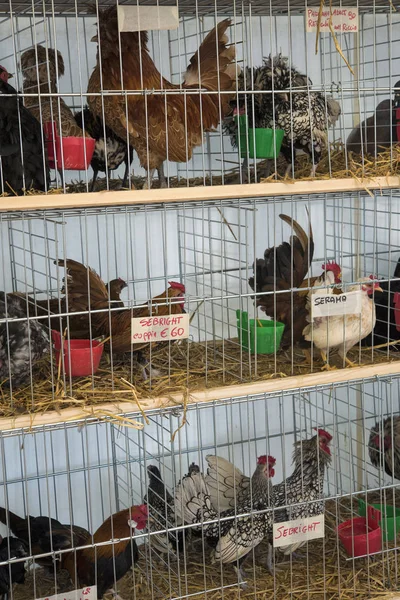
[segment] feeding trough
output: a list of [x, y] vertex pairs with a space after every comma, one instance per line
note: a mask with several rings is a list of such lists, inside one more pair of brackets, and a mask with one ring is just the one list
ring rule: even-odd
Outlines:
[[337, 528], [338, 535], [349, 556], [356, 557], [380, 552], [382, 548], [382, 532], [380, 525], [381, 513], [372, 506], [367, 506], [366, 517], [357, 517], [340, 524]]
[[248, 128], [248, 122], [247, 115], [235, 116], [238, 130], [237, 135], [237, 144], [240, 149], [241, 158], [274, 159], [279, 155], [284, 135], [284, 130], [267, 128]]
[[367, 504], [363, 499], [359, 498], [358, 501], [358, 512], [361, 517], [366, 515], [367, 506], [371, 506], [381, 513], [380, 525], [382, 532], [382, 543], [394, 541], [400, 531], [400, 508], [397, 508], [391, 505], [377, 503]]
[[[70, 375], [74, 377], [90, 376], [96, 372], [99, 366], [103, 351], [104, 346], [99, 341], [95, 341], [80, 339], [75, 340], [64, 340], [63, 344], [64, 352], [64, 367], [66, 375]], [[52, 339], [54, 344], [56, 361], [57, 367], [60, 363], [61, 357], [61, 335], [58, 331], [52, 330]]]
[[95, 139], [87, 137], [59, 137], [58, 132], [58, 127], [56, 122], [49, 122], [44, 124], [44, 132], [45, 132], [48, 161], [50, 168], [61, 170], [87, 170], [92, 159], [95, 147]]
[[279, 350], [282, 336], [285, 326], [283, 323], [271, 320], [257, 319], [248, 319], [248, 313], [244, 311], [236, 310], [238, 335], [241, 346], [246, 351], [250, 350], [251, 354], [272, 354]]

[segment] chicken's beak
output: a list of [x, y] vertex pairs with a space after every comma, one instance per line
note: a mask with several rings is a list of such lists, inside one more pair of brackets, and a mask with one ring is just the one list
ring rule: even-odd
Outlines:
[[92, 37], [90, 41], [92, 42], [96, 42], [97, 44], [98, 40], [98, 35], [96, 35]]
[[378, 287], [373, 288], [375, 289], [375, 292], [379, 292], [383, 293], [383, 290], [380, 286]]
[[10, 79], [14, 77], [15, 76], [11, 73], [8, 73], [8, 79]]
[[289, 100], [289, 95], [286, 93], [281, 93], [277, 95], [285, 102], [288, 102]]

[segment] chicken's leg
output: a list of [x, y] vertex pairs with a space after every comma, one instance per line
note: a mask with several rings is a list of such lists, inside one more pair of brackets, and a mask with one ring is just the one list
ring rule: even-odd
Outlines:
[[306, 348], [302, 348], [301, 350], [303, 354], [304, 358], [304, 361], [300, 363], [299, 362], [299, 366], [303, 366], [301, 365], [307, 366], [311, 365], [312, 360], [311, 351], [310, 349]]
[[126, 187], [129, 174], [129, 170], [130, 166], [129, 161], [127, 156], [126, 155], [125, 162], [125, 169], [124, 176], [122, 181], [121, 188], [125, 188]]
[[249, 178], [248, 177], [248, 159], [246, 158], [244, 158], [241, 167], [241, 183], [248, 183]]
[[246, 577], [246, 575], [243, 569], [243, 565], [244, 561], [247, 557], [247, 555], [238, 560], [238, 564], [234, 565], [234, 569], [237, 575], [239, 584], [242, 588], [246, 588], [247, 586], [247, 582], [245, 581]]
[[95, 187], [96, 179], [97, 179], [98, 171], [97, 169], [93, 169], [93, 175], [91, 184], [90, 188], [90, 192], [93, 192]]
[[113, 600], [123, 600], [123, 598], [112, 588], [110, 588], [109, 593], [111, 593], [113, 598]]
[[162, 163], [160, 167], [157, 169], [159, 180], [160, 188], [167, 188], [167, 181], [164, 172], [164, 163]]
[[322, 370], [326, 370], [328, 371], [332, 370], [336, 370], [336, 367], [328, 364], [327, 355], [325, 351], [321, 349], [320, 348], [320, 353], [323, 361], [324, 363], [324, 367], [323, 365]]
[[345, 356], [344, 359], [347, 366], [351, 367], [355, 368], [353, 367], [358, 367], [359, 365], [357, 363], [353, 362]]
[[156, 169], [151, 169], [147, 172], [145, 181], [142, 189], [151, 189], [152, 183]]

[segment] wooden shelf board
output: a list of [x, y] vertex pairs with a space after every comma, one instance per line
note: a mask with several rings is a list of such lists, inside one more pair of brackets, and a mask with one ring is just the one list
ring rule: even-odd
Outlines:
[[[388, 363], [383, 363], [316, 373], [243, 384], [207, 389], [209, 390], [191, 392], [188, 403], [192, 404], [208, 402], [247, 396], [252, 396], [264, 393], [277, 393], [290, 390], [297, 391], [305, 388], [370, 379], [374, 377], [388, 377], [400, 375], [400, 366], [398, 360]], [[138, 406], [136, 402], [110, 402], [97, 405], [89, 406], [84, 409], [74, 407], [63, 409], [58, 412], [50, 411], [44, 414], [39, 413], [22, 415], [12, 418], [0, 418], [0, 431], [6, 431], [20, 429], [30, 429], [40, 427], [50, 426], [87, 419], [99, 419], [105, 411], [111, 416], [138, 412]], [[184, 396], [176, 394], [168, 398], [163, 397], [140, 399], [140, 404], [143, 410], [147, 411], [182, 405]]]
[[103, 191], [88, 193], [60, 194], [42, 194], [19, 197], [2, 197], [0, 203], [0, 212], [15, 212], [52, 209], [87, 208], [91, 207], [110, 206], [141, 205], [163, 203], [176, 203], [206, 200], [222, 200], [232, 198], [272, 197], [279, 196], [330, 193], [339, 192], [352, 192], [370, 190], [400, 188], [400, 177], [396, 176], [389, 177], [378, 177], [372, 180], [357, 181], [349, 178], [305, 181], [209, 186], [186, 187], [162, 189], [121, 191]]

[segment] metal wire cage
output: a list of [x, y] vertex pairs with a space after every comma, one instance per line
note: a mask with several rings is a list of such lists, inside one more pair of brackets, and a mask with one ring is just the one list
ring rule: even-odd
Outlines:
[[[74, 587], [65, 572], [64, 561], [70, 547], [58, 548], [54, 524], [47, 517], [94, 532], [109, 515], [142, 503], [146, 495], [149, 503], [149, 519], [146, 530], [133, 532], [140, 556], [134, 571], [126, 570], [124, 577], [110, 586], [125, 598], [199, 598], [212, 594], [234, 597], [241, 585], [235, 572], [236, 560], [230, 564], [212, 563], [211, 549], [206, 540], [206, 531], [213, 519], [204, 517], [202, 524], [203, 536], [195, 536], [195, 528], [178, 520], [174, 511], [174, 498], [181, 479], [194, 462], [206, 473], [206, 456], [213, 454], [227, 459], [249, 477], [254, 470], [257, 456], [269, 454], [276, 458], [275, 485], [292, 474], [291, 457], [294, 442], [312, 438], [317, 427], [331, 433], [331, 464], [324, 469], [322, 488], [317, 496], [309, 496], [311, 464], [306, 458], [298, 471], [297, 502], [306, 517], [314, 499], [325, 499], [321, 509], [325, 516], [324, 538], [311, 541], [300, 549], [296, 558], [283, 556], [278, 547], [274, 551], [275, 568], [272, 576], [266, 569], [263, 558], [269, 536], [247, 556], [245, 571], [248, 595], [253, 598], [264, 592], [283, 599], [291, 589], [320, 595], [388, 593], [398, 586], [396, 536], [399, 524], [396, 516], [391, 533], [380, 531], [379, 550], [370, 548], [355, 559], [349, 556], [339, 540], [337, 528], [342, 523], [359, 517], [365, 504], [379, 504], [383, 515], [397, 514], [398, 473], [386, 474], [393, 449], [381, 453], [372, 465], [372, 428], [387, 433], [392, 422], [395, 437], [398, 417], [398, 378], [385, 381], [370, 381], [293, 391], [286, 393], [233, 398], [229, 401], [188, 405], [184, 414], [176, 409], [148, 413], [145, 424], [139, 412], [131, 415], [144, 425], [143, 429], [121, 428], [118, 423], [75, 422], [23, 432], [19, 430], [1, 432], [2, 506], [21, 516], [30, 515], [32, 520], [18, 530], [28, 547], [26, 559], [38, 568], [28, 569], [25, 582], [14, 586], [11, 596], [19, 599], [45, 597], [56, 591], [65, 592]], [[102, 539], [89, 537], [85, 543], [72, 544], [78, 572], [83, 547], [97, 548], [98, 571], [93, 580], [81, 585], [100, 583], [105, 555], [114, 563], [114, 577], [117, 581], [118, 545], [124, 536], [116, 527], [114, 533]], [[42, 531], [50, 529], [54, 547], [46, 551], [36, 545], [34, 517], [43, 515]], [[150, 499], [149, 466], [157, 467], [165, 486], [158, 503]], [[233, 510], [239, 540], [241, 523], [246, 512], [238, 503]], [[173, 540], [180, 533], [185, 541], [178, 550]], [[1, 563], [2, 570], [23, 559]], [[262, 513], [262, 506], [252, 511], [253, 519]], [[214, 517], [222, 528], [225, 514]], [[386, 517], [382, 517], [382, 530], [387, 526]], [[51, 562], [42, 567], [46, 557]]]
[[[95, 43], [90, 43], [100, 11], [111, 5], [96, 5], [94, 17], [79, 6], [65, 2], [42, 3], [16, 2], [3, 4], [4, 17], [0, 25], [0, 51], [3, 66], [15, 76], [19, 96], [40, 123], [38, 145], [34, 152], [50, 159], [52, 183], [41, 176], [43, 191], [57, 187], [69, 192], [95, 190], [89, 167], [85, 171], [74, 159], [79, 152], [86, 166], [91, 162], [96, 178], [99, 171], [106, 174], [97, 189], [117, 189], [122, 184], [111, 180], [124, 173], [123, 187], [150, 186], [156, 168], [159, 173], [159, 184], [171, 187], [256, 181], [268, 174], [278, 178], [286, 172], [297, 179], [309, 178], [310, 168], [316, 176], [383, 175], [397, 172], [396, 84], [400, 76], [400, 63], [397, 50], [400, 31], [399, 17], [390, 2], [357, 3], [358, 31], [342, 30], [342, 22], [331, 32], [322, 29], [319, 52], [315, 54], [315, 32], [306, 32], [309, 6], [301, 2], [246, 3], [218, 2], [212, 7], [197, 1], [179, 3], [179, 25], [178, 29], [163, 30], [165, 3], [157, 3], [158, 9], [142, 15], [150, 20], [149, 57], [126, 67], [123, 40], [140, 34], [114, 32], [113, 44], [120, 49], [106, 65], [97, 85], [88, 83], [96, 63], [102, 60]], [[234, 48], [232, 86], [225, 86], [222, 73], [212, 85], [207, 79], [210, 70], [201, 74], [200, 91], [184, 84], [186, 68], [206, 34], [227, 16], [232, 20], [227, 34], [230, 49]], [[252, 133], [246, 140], [247, 127], [270, 130], [275, 141], [277, 129], [285, 130], [283, 146], [285, 161], [278, 152], [264, 153]], [[82, 132], [74, 120], [74, 113], [82, 111], [88, 101], [101, 121], [95, 128], [89, 113], [80, 118], [79, 125], [97, 141], [92, 161], [91, 147], [82, 143]], [[288, 59], [269, 73], [264, 65], [262, 82], [252, 79], [268, 56]], [[234, 121], [234, 109], [244, 108], [249, 120], [246, 129]], [[7, 163], [3, 157], [2, 190], [13, 193], [7, 178]], [[180, 140], [174, 138], [173, 112], [179, 115]], [[25, 147], [24, 181], [30, 181], [28, 174], [30, 150]], [[107, 77], [110, 71], [123, 73], [123, 82], [110, 82]], [[308, 154], [308, 162], [294, 162], [300, 149]], [[81, 136], [72, 149], [63, 137]], [[195, 115], [190, 111], [191, 102], [202, 106]], [[216, 114], [210, 127], [209, 117], [211, 103]], [[148, 3], [143, 1], [135, 10], [148, 9]], [[21, 184], [18, 179], [17, 193], [30, 186]], [[26, 133], [21, 122], [20, 146]], [[341, 10], [339, 3], [332, 3], [332, 12]], [[229, 92], [230, 108], [223, 106]], [[51, 122], [57, 123], [54, 131], [49, 128]], [[133, 8], [121, 3], [121, 10]], [[61, 53], [56, 62], [54, 51]], [[283, 69], [286, 79], [279, 78]]]

